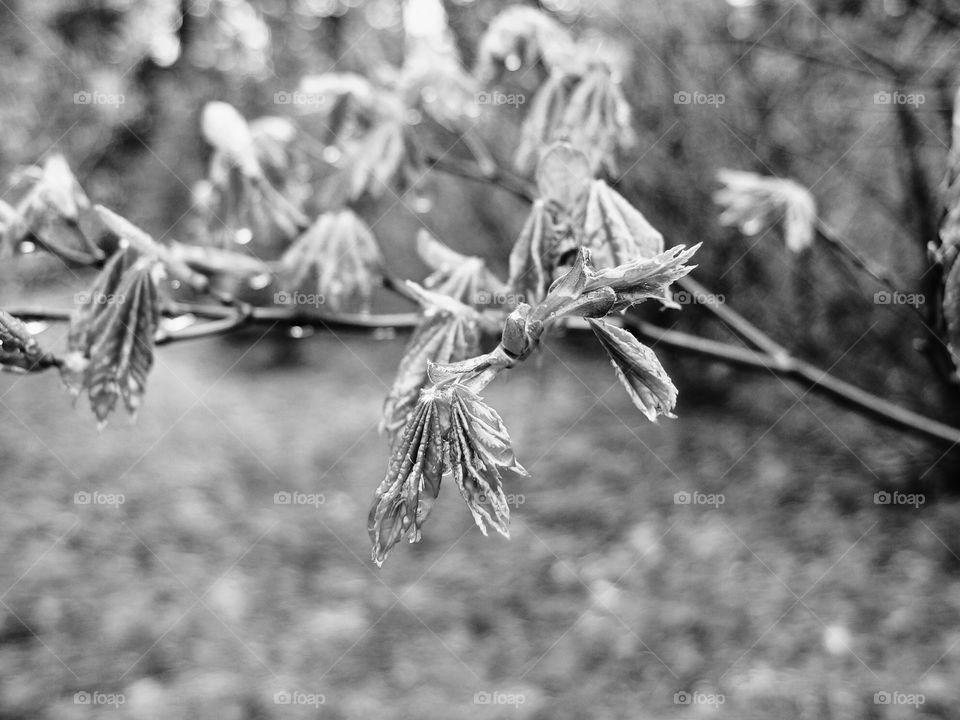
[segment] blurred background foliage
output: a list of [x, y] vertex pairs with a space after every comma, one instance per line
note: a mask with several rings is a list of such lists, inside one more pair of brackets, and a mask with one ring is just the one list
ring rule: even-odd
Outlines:
[[[270, 699], [282, 687], [327, 693], [322, 717], [679, 717], [696, 710], [671, 703], [677, 688], [718, 688], [731, 698], [720, 714], [735, 717], [895, 717], [870, 701], [877, 688], [920, 688], [930, 717], [957, 717], [957, 502], [948, 494], [958, 466], [942, 450], [879, 427], [779, 382], [694, 358], [665, 354], [664, 363], [680, 388], [679, 422], [643, 426], [597, 354], [563, 338], [491, 398], [512, 429], [521, 460], [532, 472], [510, 545], [478, 536], [449, 490], [422, 545], [398, 550], [378, 580], [365, 565], [364, 510], [387, 457], [373, 429], [403, 342], [321, 336], [294, 344], [256, 329], [231, 340], [163, 350], [137, 428], [112, 427], [99, 440], [47, 377], [5, 384], [0, 462], [4, 475], [0, 717], [93, 717], [71, 694], [96, 687], [127, 694], [118, 717], [288, 717]], [[926, 243], [935, 235], [960, 47], [960, 15], [947, 0], [671, 0], [546, 0], [540, 5], [618, 64], [640, 140], [618, 186], [673, 243], [704, 242], [695, 276], [790, 349], [856, 384], [927, 413], [960, 422], [960, 406], [914, 347], [924, 330], [910, 310], [875, 305], [872, 286], [820, 247], [797, 258], [773, 232], [751, 240], [716, 224], [715, 170], [729, 167], [794, 178], [814, 191], [822, 218], [856, 249], [895, 271], [908, 291], [925, 292]], [[192, 194], [211, 157], [197, 126], [204, 102], [224, 99], [249, 117], [287, 114], [315, 138], [323, 135], [308, 109], [276, 104], [275, 93], [296, 90], [302, 76], [333, 70], [373, 73], [403, 60], [402, 12], [396, 0], [99, 0], [6, 0], [0, 9], [0, 178], [56, 149], [65, 154], [90, 195], [158, 236], [199, 241]], [[435, 175], [417, 198], [384, 198], [368, 209], [388, 262], [398, 276], [423, 277], [412, 243], [422, 225], [456, 249], [483, 256], [501, 273], [527, 208], [499, 189]], [[60, 302], [88, 282], [49, 258], [31, 256], [0, 268], [0, 302]], [[445, 5], [466, 66], [473, 66], [478, 38], [505, 1], [448, 0]], [[497, 160], [509, 166], [528, 104], [483, 107], [479, 127]], [[913, 515], [872, 504], [874, 490], [892, 486], [923, 490], [929, 503]], [[92, 486], [122, 489], [130, 500], [117, 510], [74, 507], [72, 493]], [[271, 504], [277, 489], [318, 490], [329, 498], [320, 515]], [[727, 505], [713, 514], [672, 504], [673, 492], [694, 488], [727, 494]], [[529, 698], [521, 709], [473, 706], [474, 691], [517, 688]], [[686, 306], [678, 327], [728, 340], [704, 311]], [[924, 95], [918, 106], [877, 105], [873, 95], [897, 90]], [[680, 91], [724, 94], [718, 106], [675, 104]], [[530, 73], [501, 89], [531, 96], [543, 78]], [[76, 103], [82, 92], [124, 95], [120, 105]], [[828, 630], [850, 638], [852, 654], [825, 640]], [[656, 312], [652, 319], [672, 326], [679, 316]]]

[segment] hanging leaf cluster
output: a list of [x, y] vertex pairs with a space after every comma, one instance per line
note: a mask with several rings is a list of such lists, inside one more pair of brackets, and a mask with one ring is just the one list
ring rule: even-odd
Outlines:
[[160, 313], [156, 277], [160, 267], [153, 258], [142, 256], [132, 248], [124, 248], [114, 254], [103, 268], [92, 288], [85, 295], [71, 317], [68, 341], [68, 353], [61, 371], [64, 381], [75, 396], [85, 391], [101, 427], [121, 397], [129, 414], [135, 415], [140, 406], [148, 374], [153, 362], [154, 336], [157, 330]]
[[714, 194], [714, 202], [723, 208], [719, 221], [721, 225], [737, 227], [744, 235], [753, 236], [757, 235], [782, 221], [783, 238], [788, 249], [795, 253], [802, 252], [813, 244], [817, 211], [815, 199], [808, 189], [791, 180], [762, 176], [754, 173], [724, 169], [718, 172], [718, 179], [723, 187]]
[[[293, 163], [291, 146], [297, 135], [295, 126], [282, 118], [264, 118], [249, 124], [233, 106], [223, 102], [210, 102], [204, 107], [201, 117], [201, 130], [205, 139], [214, 149], [206, 182], [197, 189], [197, 201], [213, 243], [225, 247], [235, 243], [246, 244], [254, 237], [266, 239], [276, 237], [288, 241], [297, 236], [310, 223], [301, 208], [273, 184], [295, 175], [291, 171]], [[301, 184], [296, 195], [299, 202], [303, 193]]]
[[350, 209], [321, 214], [313, 224], [286, 250], [279, 263], [281, 278], [289, 290], [302, 289], [309, 283], [309, 293], [320, 303], [328, 306], [336, 312], [352, 300], [357, 300], [363, 310], [369, 310], [373, 289], [380, 284], [382, 273], [382, 259], [377, 242], [368, 225]]
[[507, 471], [521, 475], [527, 474], [516, 458], [508, 432], [500, 416], [467, 386], [457, 383], [447, 383], [424, 390], [393, 451], [386, 477], [377, 490], [369, 518], [368, 528], [373, 546], [372, 559], [380, 566], [393, 546], [405, 537], [412, 543], [421, 540], [421, 530], [439, 493], [442, 476], [451, 473], [480, 530], [486, 535], [486, 523], [509, 538], [509, 509], [503, 487], [502, 472]]

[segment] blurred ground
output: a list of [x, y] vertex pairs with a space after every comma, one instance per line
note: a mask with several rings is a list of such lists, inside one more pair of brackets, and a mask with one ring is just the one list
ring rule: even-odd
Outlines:
[[[487, 399], [502, 413], [531, 478], [514, 483], [513, 540], [481, 536], [452, 485], [445, 486], [421, 544], [398, 546], [380, 571], [370, 561], [365, 522], [369, 502], [386, 466], [387, 448], [375, 430], [380, 405], [405, 341], [318, 335], [291, 345], [258, 331], [233, 340], [176, 345], [162, 349], [136, 426], [119, 416], [100, 434], [83, 400], [74, 411], [53, 377], [0, 376], [0, 463], [5, 477], [0, 517], [0, 712], [3, 718], [580, 718], [664, 717], [809, 718], [907, 717], [917, 714], [914, 706], [875, 704], [875, 692], [923, 693], [923, 717], [958, 717], [960, 659], [957, 498], [928, 496], [921, 508], [875, 505], [874, 491], [895, 486], [905, 474], [902, 448], [862, 420], [775, 380], [734, 375], [725, 402], [711, 410], [697, 403], [696, 390], [681, 386], [680, 420], [650, 425], [633, 409], [605, 362], [571, 338], [553, 340], [537, 361], [488, 388]], [[680, 491], [724, 494], [721, 507], [674, 504]], [[322, 493], [317, 506], [275, 505], [275, 492]], [[80, 491], [124, 494], [120, 506], [75, 504]], [[48, 330], [47, 345], [57, 346], [63, 327]], [[695, 693], [689, 706], [675, 701], [678, 690]], [[75, 703], [77, 692], [95, 693], [89, 705]], [[119, 708], [107, 706], [111, 692], [124, 695]], [[665, 354], [668, 369], [682, 361]]]

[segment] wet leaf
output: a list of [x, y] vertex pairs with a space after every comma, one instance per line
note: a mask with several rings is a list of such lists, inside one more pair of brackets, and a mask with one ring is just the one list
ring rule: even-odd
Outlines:
[[664, 242], [662, 235], [646, 219], [641, 212], [632, 206], [627, 200], [601, 180], [596, 180], [591, 185], [585, 209], [583, 230], [584, 244], [591, 248], [593, 264], [598, 268], [612, 267], [641, 258], [650, 258], [663, 252]]
[[368, 531], [373, 545], [371, 558], [381, 566], [392, 547], [405, 536], [412, 542], [420, 541], [422, 527], [438, 494], [444, 470], [440, 415], [444, 405], [433, 394], [425, 393], [418, 403], [393, 451], [385, 478], [376, 491], [374, 503], [369, 514]]
[[806, 188], [791, 180], [763, 176], [748, 172], [723, 169], [718, 172], [718, 178], [723, 187], [714, 194], [714, 202], [723, 208], [719, 221], [721, 225], [737, 227], [743, 234], [750, 236], [756, 235], [783, 220], [783, 235], [787, 248], [796, 254], [813, 245], [817, 213], [816, 202], [812, 194]]
[[648, 299], [655, 299], [665, 303], [669, 297], [669, 286], [692, 271], [696, 266], [686, 264], [700, 247], [700, 243], [688, 249], [681, 245], [673, 247], [654, 257], [636, 259], [611, 268], [587, 269], [588, 280], [585, 285], [586, 290], [595, 290], [606, 287], [616, 292], [616, 309], [621, 310]]
[[394, 438], [403, 426], [416, 404], [422, 390], [428, 383], [428, 363], [446, 364], [464, 360], [478, 353], [480, 339], [479, 318], [476, 312], [469, 307], [449, 297], [422, 291], [415, 284], [409, 283], [420, 295], [425, 311], [423, 320], [411, 337], [397, 371], [395, 379], [384, 405], [380, 429]]
[[618, 83], [614, 81], [611, 70], [601, 63], [594, 63], [590, 70], [583, 75], [569, 96], [563, 111], [549, 139], [566, 139], [575, 147], [586, 153], [589, 158], [592, 175], [602, 171], [614, 176], [618, 171], [618, 156], [636, 144], [636, 136], [631, 126], [631, 110]]
[[655, 422], [658, 416], [675, 417], [672, 413], [677, 401], [677, 390], [652, 350], [638, 341], [631, 333], [600, 320], [589, 320], [597, 337], [607, 352], [618, 378], [626, 389], [636, 407], [650, 420]]
[[153, 362], [153, 345], [160, 314], [155, 277], [155, 258], [141, 257], [132, 248], [117, 251], [104, 267], [93, 286], [72, 316], [68, 340], [69, 353], [66, 365], [62, 370], [63, 378], [75, 395], [85, 390], [101, 427], [121, 396], [129, 413], [135, 415], [141, 403], [147, 376]]
[[421, 229], [417, 236], [417, 252], [433, 271], [424, 281], [424, 287], [435, 292], [446, 295], [472, 306], [489, 305], [508, 305], [509, 287], [492, 273], [481, 258], [466, 256], [453, 250], [436, 239], [426, 229]]
[[525, 6], [515, 5], [508, 7], [496, 16], [489, 24], [479, 43], [475, 73], [482, 84], [489, 84], [497, 80], [505, 70], [513, 72], [540, 66], [548, 72], [564, 67], [573, 62], [576, 55], [576, 45], [567, 30], [549, 15], [537, 9]]
[[487, 535], [486, 522], [503, 535], [509, 538], [509, 508], [503, 488], [501, 470], [507, 470], [525, 476], [529, 475], [516, 459], [508, 431], [498, 413], [483, 402], [479, 396], [462, 385], [454, 384], [448, 388], [450, 407], [449, 457], [454, 479], [481, 532]]
[[542, 300], [545, 294], [547, 277], [544, 267], [544, 260], [550, 249], [550, 231], [551, 221], [543, 200], [538, 200], [533, 205], [526, 222], [511, 252], [509, 263], [510, 274], [508, 284], [520, 301], [536, 304]]
[[38, 367], [44, 359], [45, 354], [25, 323], [4, 311], [0, 309], [0, 365], [5, 369], [11, 369], [25, 371]]
[[300, 289], [308, 282], [316, 305], [325, 304], [337, 312], [352, 299], [357, 298], [364, 309], [369, 309], [373, 289], [378, 285], [382, 271], [382, 259], [378, 245], [369, 227], [351, 209], [321, 214], [311, 227], [296, 240], [280, 259], [281, 274], [288, 289]]

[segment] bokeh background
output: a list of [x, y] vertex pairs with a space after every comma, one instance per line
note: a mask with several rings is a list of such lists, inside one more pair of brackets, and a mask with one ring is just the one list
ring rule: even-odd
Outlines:
[[[278, 327], [160, 349], [137, 424], [117, 417], [100, 433], [84, 402], [73, 408], [55, 376], [0, 376], [0, 718], [239, 718], [613, 718], [636, 717], [837, 718], [960, 717], [960, 515], [956, 453], [876, 424], [788, 381], [662, 350], [660, 356], [680, 389], [679, 420], [650, 425], [634, 409], [599, 352], [577, 335], [551, 337], [538, 357], [489, 388], [486, 397], [505, 419], [530, 478], [514, 484], [512, 540], [481, 536], [452, 487], [445, 488], [420, 544], [396, 548], [382, 570], [370, 563], [365, 514], [388, 457], [375, 426], [406, 339], [402, 334], [320, 333], [295, 339]], [[619, 185], [672, 243], [703, 241], [695, 276], [793, 351], [853, 383], [932, 416], [960, 423], [960, 404], [915, 348], [924, 330], [910, 311], [874, 304], [875, 288], [818, 247], [798, 259], [773, 232], [751, 240], [718, 226], [710, 200], [717, 168], [731, 167], [792, 177], [813, 190], [823, 218], [850, 244], [924, 293], [925, 249], [939, 218], [935, 191], [945, 167], [960, 37], [960, 13], [938, 0], [813, 2], [553, 0], [541, 6], [618, 60], [640, 140]], [[274, 93], [296, 89], [302, 76], [333, 70], [366, 72], [401, 59], [403, 36], [397, 0], [206, 0], [170, 2], [3, 0], [0, 7], [0, 177], [56, 151], [64, 152], [89, 194], [158, 236], [196, 239], [192, 191], [210, 156], [197, 127], [203, 102], [225, 99], [249, 116], [282, 114], [319, 135], [308, 112], [275, 104]], [[420, 226], [502, 271], [526, 208], [502, 191], [437, 175], [423, 202], [384, 202], [366, 209], [393, 271], [400, 276], [423, 277], [412, 239]], [[0, 267], [0, 305], [67, 307], [93, 277], [42, 256], [27, 256]], [[467, 68], [484, 28], [505, 3], [492, 0], [445, 2]], [[526, 107], [485, 108], [480, 127], [497, 159], [509, 164]], [[718, 339], [730, 338], [696, 306], [650, 319]], [[875, 102], [876, 92], [921, 93], [924, 102], [900, 109]], [[122, 505], [77, 505], [75, 492], [123, 493]], [[676, 504], [676, 492], [723, 494], [720, 507]], [[920, 493], [922, 505], [877, 505], [875, 492]], [[720, 106], [676, 104], [682, 91], [724, 94]], [[276, 492], [322, 494], [317, 506], [276, 505]], [[80, 91], [124, 95], [123, 104], [77, 104]], [[46, 346], [62, 347], [66, 328], [53, 324], [41, 335]], [[538, 79], [529, 76], [511, 90], [533, 93]]]

